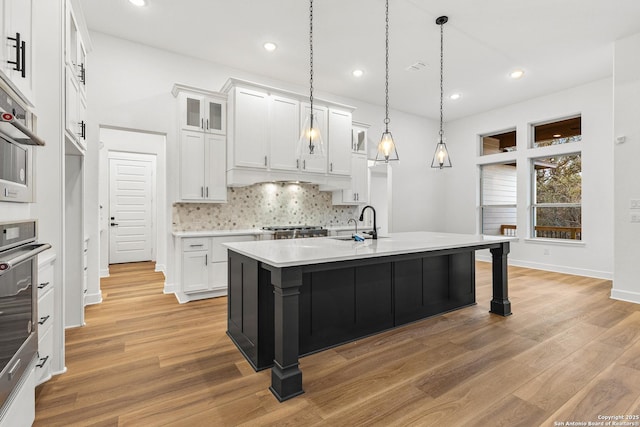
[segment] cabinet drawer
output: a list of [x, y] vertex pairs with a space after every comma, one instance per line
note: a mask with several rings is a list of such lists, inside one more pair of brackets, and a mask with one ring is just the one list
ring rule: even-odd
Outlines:
[[38, 358], [34, 369], [36, 377], [36, 385], [38, 385], [50, 378], [51, 374], [51, 362], [53, 351], [53, 328], [49, 328], [42, 336], [39, 336], [38, 347]]
[[38, 334], [44, 334], [46, 330], [50, 328], [53, 323], [54, 293], [53, 290], [45, 293], [43, 297], [38, 299]]
[[54, 271], [53, 264], [47, 264], [41, 268], [38, 273], [38, 297], [39, 299], [48, 291], [53, 288], [54, 282]]
[[219, 237], [212, 237], [212, 262], [220, 262], [227, 261], [227, 248], [222, 244], [230, 242], [255, 241], [255, 236], [251, 235], [237, 235], [239, 236]]
[[199, 251], [208, 250], [209, 244], [209, 238], [187, 238], [183, 239], [182, 248], [184, 252]]

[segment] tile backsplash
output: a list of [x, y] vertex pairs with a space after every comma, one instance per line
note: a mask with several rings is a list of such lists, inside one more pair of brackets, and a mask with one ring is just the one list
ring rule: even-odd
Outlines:
[[262, 183], [244, 187], [236, 187], [228, 188], [228, 202], [222, 204], [200, 203], [173, 203], [173, 231], [225, 230], [259, 228], [270, 225], [320, 225], [326, 227], [346, 226], [349, 219], [359, 217], [359, 208], [355, 206], [332, 206], [332, 193], [319, 191], [318, 185], [285, 183]]

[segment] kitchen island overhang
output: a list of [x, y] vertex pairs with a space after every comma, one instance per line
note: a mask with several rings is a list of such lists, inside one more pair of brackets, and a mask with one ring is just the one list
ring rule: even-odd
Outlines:
[[395, 233], [380, 239], [357, 242], [326, 238], [228, 243], [229, 251], [228, 334], [255, 370], [272, 367], [272, 383], [270, 389], [281, 402], [303, 393], [301, 372], [298, 363], [299, 357], [412, 322], [475, 304], [475, 250], [488, 249], [492, 252], [493, 272], [493, 297], [490, 304], [490, 312], [503, 316], [511, 315], [511, 306], [508, 297], [507, 260], [510, 237], [421, 232]]

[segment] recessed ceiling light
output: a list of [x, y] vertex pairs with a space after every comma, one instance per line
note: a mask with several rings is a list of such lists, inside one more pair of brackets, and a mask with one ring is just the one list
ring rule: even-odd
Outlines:
[[510, 73], [510, 77], [513, 79], [519, 79], [523, 77], [524, 73], [524, 71], [520, 69], [516, 69], [518, 70], [515, 70]]
[[562, 136], [561, 134], [554, 134], [552, 135], [554, 138], [558, 138]]
[[354, 77], [362, 77], [364, 73], [364, 71], [360, 69], [354, 69], [352, 73]]
[[146, 0], [129, 0], [130, 3], [136, 6], [141, 7], [146, 5]]
[[456, 100], [460, 99], [462, 95], [459, 93], [455, 93], [451, 94], [449, 98], [452, 100]]
[[277, 47], [277, 46], [275, 43], [271, 42], [265, 42], [263, 46], [266, 51], [271, 52], [275, 51]]

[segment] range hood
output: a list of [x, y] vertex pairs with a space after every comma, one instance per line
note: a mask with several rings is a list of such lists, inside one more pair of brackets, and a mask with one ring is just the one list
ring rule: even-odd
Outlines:
[[35, 146], [44, 146], [45, 142], [35, 134], [22, 123], [11, 113], [7, 112], [0, 108], [0, 133], [19, 144]]

